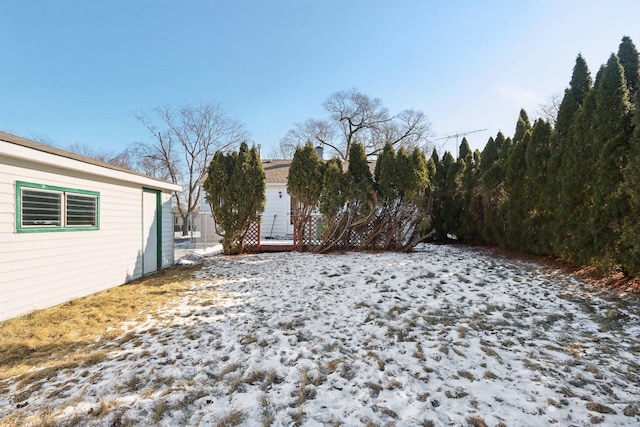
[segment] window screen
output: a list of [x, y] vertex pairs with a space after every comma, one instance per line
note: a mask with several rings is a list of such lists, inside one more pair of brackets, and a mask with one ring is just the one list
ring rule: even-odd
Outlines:
[[62, 193], [43, 191], [28, 189], [22, 189], [22, 226], [61, 226], [62, 212]]
[[89, 196], [70, 194], [66, 194], [66, 226], [97, 226], [97, 198], [93, 196]]
[[16, 181], [16, 212], [17, 224], [16, 228], [18, 232], [59, 231], [94, 230], [99, 229], [99, 193], [97, 192]]

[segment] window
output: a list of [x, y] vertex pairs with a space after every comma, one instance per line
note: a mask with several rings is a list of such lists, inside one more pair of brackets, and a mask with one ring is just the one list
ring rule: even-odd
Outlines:
[[17, 181], [16, 186], [16, 204], [17, 232], [24, 232], [92, 230], [99, 230], [99, 193], [90, 191], [51, 186]]
[[66, 226], [97, 226], [97, 196], [84, 196], [66, 193]]
[[62, 193], [47, 191], [34, 190], [26, 188], [22, 190], [22, 226], [61, 226], [62, 197]]

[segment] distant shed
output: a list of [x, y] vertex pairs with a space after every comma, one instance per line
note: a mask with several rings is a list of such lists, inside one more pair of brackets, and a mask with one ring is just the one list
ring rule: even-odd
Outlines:
[[172, 192], [181, 190], [179, 186], [0, 131], [0, 321], [38, 309], [54, 305], [120, 285], [174, 263], [173, 218], [171, 208]]

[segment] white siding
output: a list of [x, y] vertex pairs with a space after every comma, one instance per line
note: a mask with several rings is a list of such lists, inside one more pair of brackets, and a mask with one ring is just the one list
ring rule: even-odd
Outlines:
[[261, 233], [262, 239], [269, 238], [280, 238], [291, 237], [293, 230], [291, 223], [290, 212], [290, 197], [286, 190], [286, 184], [266, 184], [266, 200], [265, 209], [262, 216]]
[[174, 241], [173, 220], [173, 216], [171, 207], [172, 197], [171, 193], [165, 192], [160, 194], [162, 206], [162, 253], [161, 268], [175, 264], [174, 263]]
[[[113, 179], [106, 176], [102, 178], [50, 165], [32, 163], [28, 161], [0, 155], [0, 321], [33, 310], [57, 304], [119, 285], [141, 276], [142, 238], [142, 185]], [[99, 230], [83, 231], [16, 233], [15, 181], [24, 181], [39, 184], [99, 192]], [[170, 193], [164, 192], [162, 196], [162, 235], [163, 245], [162, 266], [172, 265], [173, 261], [173, 241]]]
[[211, 206], [206, 201], [206, 194], [205, 190], [204, 190], [201, 185], [200, 198], [200, 212], [205, 213], [211, 213]]

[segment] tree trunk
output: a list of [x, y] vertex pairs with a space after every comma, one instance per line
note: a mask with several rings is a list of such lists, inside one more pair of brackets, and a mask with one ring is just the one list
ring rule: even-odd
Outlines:
[[180, 213], [180, 214], [182, 218], [182, 236], [188, 236], [189, 232], [189, 222], [188, 220], [190, 217], [189, 213], [184, 214]]

